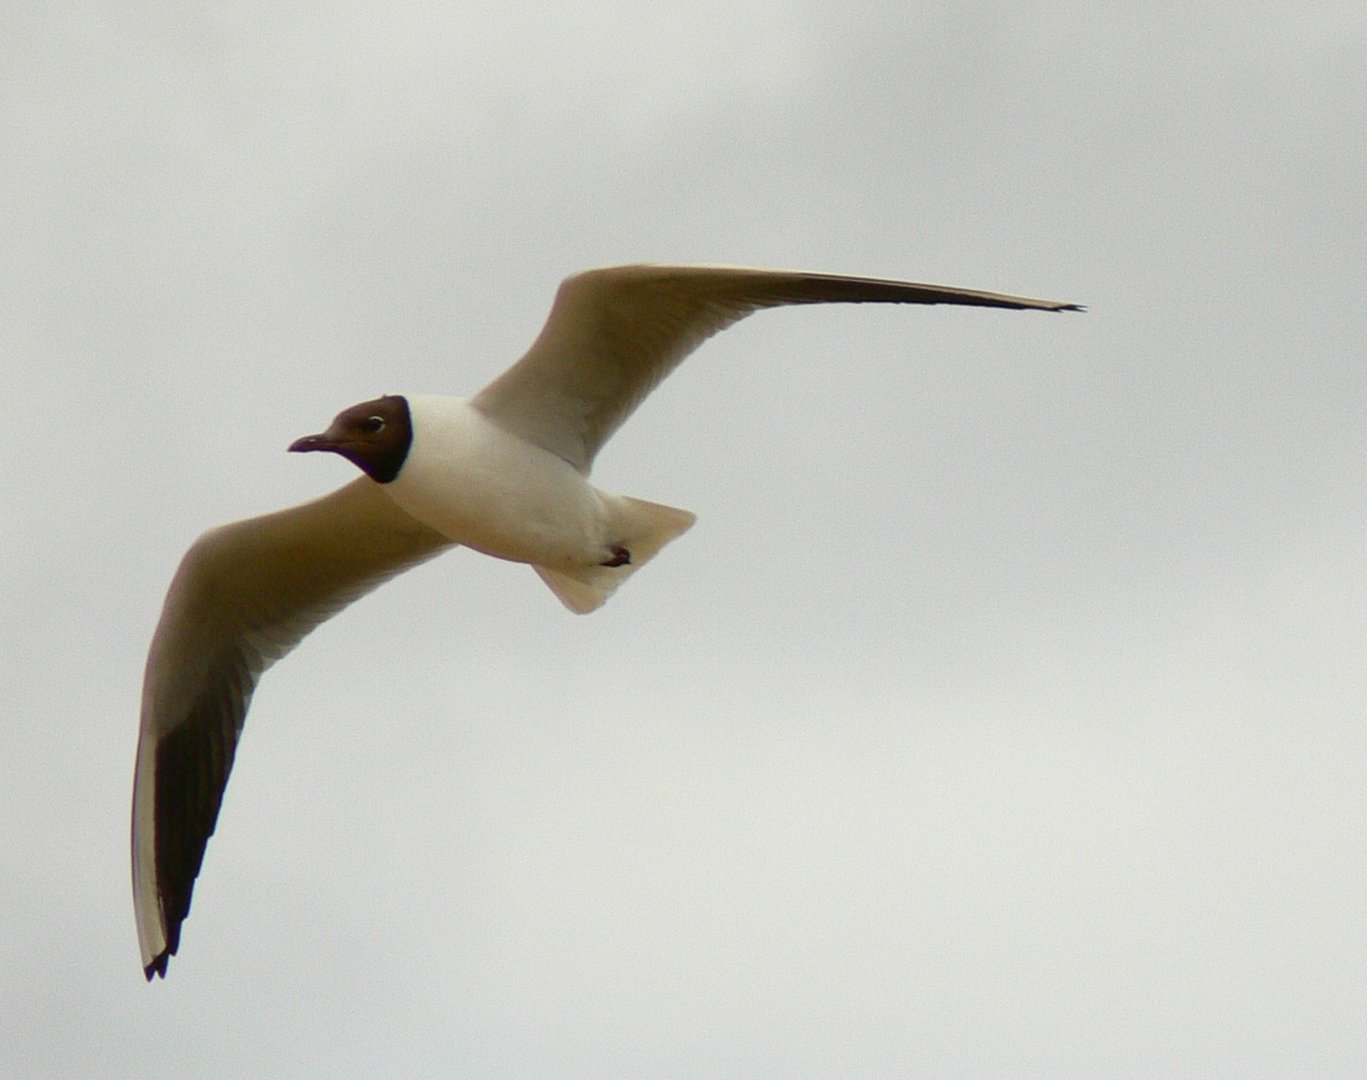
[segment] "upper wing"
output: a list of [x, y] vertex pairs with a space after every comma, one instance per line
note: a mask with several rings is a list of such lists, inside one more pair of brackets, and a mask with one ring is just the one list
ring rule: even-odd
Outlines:
[[965, 305], [1054, 311], [1079, 309], [1078, 305], [925, 284], [824, 274], [720, 267], [638, 265], [591, 270], [566, 279], [560, 287], [546, 325], [526, 355], [472, 399], [472, 403], [505, 428], [553, 452], [587, 473], [598, 450], [646, 395], [692, 350], [712, 335], [754, 311], [771, 306], [836, 302], [873, 302]]
[[187, 552], [171, 584], [150, 649], [145, 675], [132, 811], [132, 865], [135, 910], [145, 975], [164, 975], [170, 954], [174, 954], [208, 839], [212, 833], [249, 702], [260, 675], [320, 623], [385, 580], [452, 545], [446, 537], [408, 516], [370, 479], [361, 477], [326, 497], [276, 513], [223, 526], [204, 534]]

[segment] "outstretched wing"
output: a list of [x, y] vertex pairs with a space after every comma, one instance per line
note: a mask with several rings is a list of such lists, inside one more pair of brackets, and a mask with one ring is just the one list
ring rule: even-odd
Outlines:
[[375, 482], [363, 477], [320, 499], [272, 514], [226, 525], [206, 533], [188, 550], [170, 586], [146, 665], [132, 810], [132, 868], [135, 912], [146, 977], [164, 976], [169, 957], [175, 953], [208, 838], [212, 834], [247, 709], [259, 677], [316, 626], [387, 579], [451, 546], [450, 540], [401, 511]]
[[566, 279], [560, 287], [546, 325], [526, 355], [472, 399], [472, 403], [501, 426], [553, 452], [587, 473], [598, 450], [651, 390], [704, 340], [754, 311], [773, 306], [843, 302], [947, 304], [1055, 311], [1079, 309], [1078, 305], [941, 286], [827, 274], [720, 267], [636, 265], [590, 270]]

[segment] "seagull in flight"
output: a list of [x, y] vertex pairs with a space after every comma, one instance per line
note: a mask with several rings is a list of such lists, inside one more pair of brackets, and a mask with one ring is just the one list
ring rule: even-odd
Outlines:
[[600, 490], [588, 481], [595, 455], [647, 394], [705, 339], [757, 310], [776, 306], [827, 303], [943, 304], [1051, 311], [1081, 310], [1079, 305], [935, 285], [831, 274], [704, 266], [631, 265], [589, 270], [562, 282], [545, 326], [524, 357], [471, 398], [388, 395], [344, 409], [324, 432], [297, 439], [290, 451], [335, 453], [352, 462], [362, 474], [338, 490], [311, 502], [210, 530], [192, 544], [172, 580], [146, 662], [133, 792], [131, 845], [134, 906], [145, 977], [163, 976], [178, 948], [195, 881], [216, 820], [251, 697], [262, 674], [322, 622], [395, 575], [457, 545], [531, 566], [568, 609], [590, 613], [695, 520], [688, 511]]

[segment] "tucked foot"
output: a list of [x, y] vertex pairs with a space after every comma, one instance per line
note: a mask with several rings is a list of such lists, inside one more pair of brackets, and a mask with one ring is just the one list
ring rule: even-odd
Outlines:
[[631, 564], [631, 555], [628, 549], [619, 545], [613, 545], [608, 548], [611, 558], [599, 564], [604, 567], [618, 567]]

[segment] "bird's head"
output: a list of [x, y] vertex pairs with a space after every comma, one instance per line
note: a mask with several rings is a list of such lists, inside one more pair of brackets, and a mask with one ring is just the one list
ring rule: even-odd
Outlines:
[[350, 461], [378, 483], [388, 483], [397, 477], [407, 457], [413, 439], [411, 413], [406, 398], [398, 395], [386, 396], [352, 406], [339, 413], [324, 433], [301, 437], [289, 446], [291, 452], [327, 451], [339, 454]]

